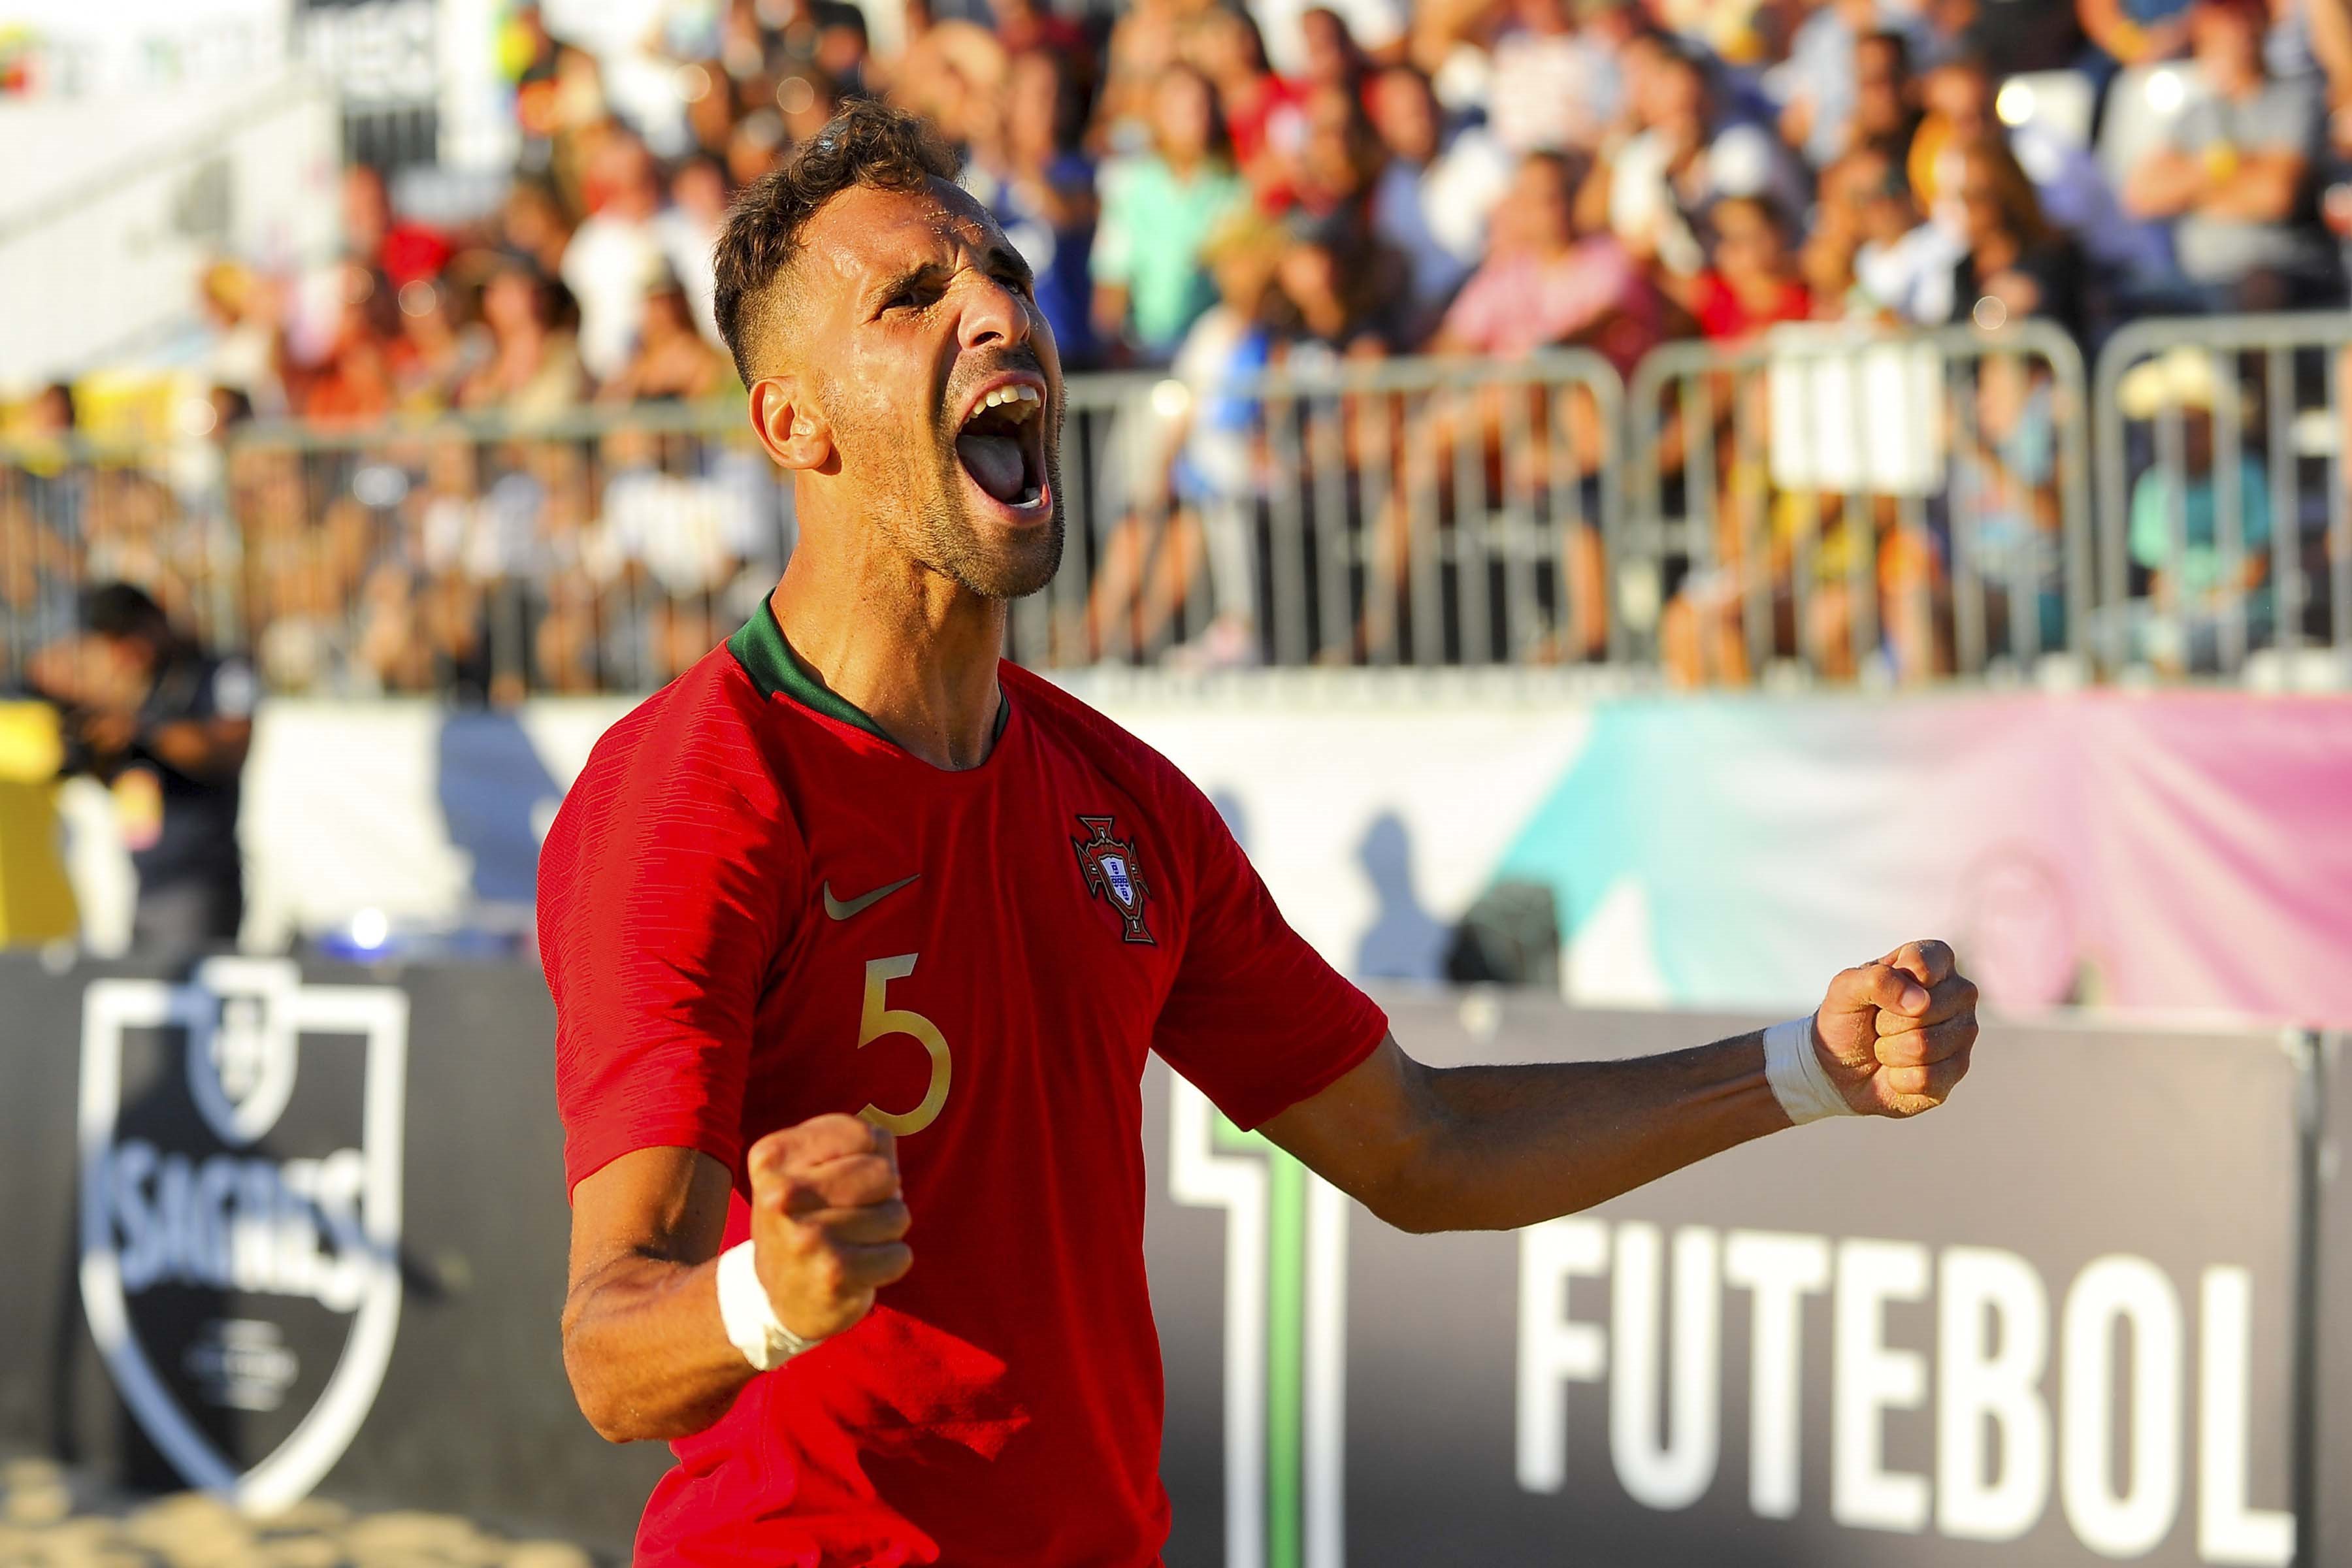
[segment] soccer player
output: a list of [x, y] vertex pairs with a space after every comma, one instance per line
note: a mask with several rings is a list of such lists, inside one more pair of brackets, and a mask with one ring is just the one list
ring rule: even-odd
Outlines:
[[559, 1016], [558, 1080], [573, 1221], [564, 1356], [583, 1411], [609, 1439], [669, 1438], [678, 1458], [646, 1510], [640, 1563], [1151, 1564], [1169, 1524], [1157, 1471], [1163, 1389], [1143, 1267], [1139, 1082], [1148, 1050], [1389, 1223], [1411, 1230], [1516, 1227], [1590, 1205], [1714, 1152], [1824, 1113], [1914, 1114], [1941, 1102], [1968, 1067], [1976, 994], [1941, 942], [1918, 942], [1836, 976], [1814, 1016], [1773, 1029], [1649, 1060], [1431, 1070], [1406, 1056], [1376, 1007], [1290, 931], [1207, 800], [1165, 760], [1052, 685], [999, 658], [1009, 602], [1045, 585], [1062, 551], [1061, 371], [1025, 267], [917, 120], [861, 101], [738, 201], [717, 252], [717, 306], [762, 445], [793, 476], [800, 540], [778, 587], [740, 631], [603, 738], [549, 834], [540, 875], [542, 948]]

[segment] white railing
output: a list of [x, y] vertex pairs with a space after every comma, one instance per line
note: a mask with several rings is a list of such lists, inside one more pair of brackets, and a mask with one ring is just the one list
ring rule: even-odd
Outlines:
[[[1318, 366], [1215, 387], [1136, 374], [1071, 382], [1062, 443], [1067, 547], [1058, 579], [1013, 611], [1011, 655], [1052, 668], [1549, 668], [1681, 684], [2274, 677], [2340, 685], [2352, 663], [2352, 516], [2343, 488], [2345, 318], [2144, 321], [2117, 335], [2090, 379], [2070, 339], [2041, 327], [1863, 335], [1798, 328], [1731, 350], [1680, 343], [1655, 351], [1625, 386], [1604, 360], [1567, 351], [1510, 363], [1415, 359]], [[793, 546], [791, 500], [732, 403], [580, 411], [550, 422], [477, 417], [333, 434], [279, 425], [169, 449], [58, 447], [0, 458], [0, 686], [70, 623], [77, 589], [110, 575], [143, 581], [209, 642], [250, 649], [274, 689], [341, 693], [416, 690], [500, 702], [539, 691], [647, 690], [710, 647], [756, 605]]]

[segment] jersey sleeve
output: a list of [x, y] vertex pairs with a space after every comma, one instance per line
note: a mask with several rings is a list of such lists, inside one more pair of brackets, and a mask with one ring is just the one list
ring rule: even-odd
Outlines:
[[1211, 805], [1186, 783], [1192, 829], [1188, 860], [1195, 880], [1181, 960], [1157, 1024], [1153, 1047], [1169, 1065], [1200, 1089], [1234, 1124], [1246, 1131], [1323, 1089], [1369, 1057], [1389, 1032], [1381, 1008], [1338, 973], [1288, 926], [1241, 848]]
[[748, 801], [719, 767], [693, 765], [651, 735], [612, 766], [594, 759], [567, 798], [542, 851], [539, 901], [541, 953], [557, 1014], [557, 1095], [565, 1136], [566, 1191], [617, 1157], [642, 1148], [667, 1146], [699, 1150], [733, 1170], [740, 1163], [742, 1104], [755, 1011], [781, 941], [792, 890], [776, 886], [777, 839], [789, 826]]

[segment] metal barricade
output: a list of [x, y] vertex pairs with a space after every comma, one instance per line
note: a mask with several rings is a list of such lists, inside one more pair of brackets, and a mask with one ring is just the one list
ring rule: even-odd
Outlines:
[[540, 420], [474, 419], [329, 436], [284, 426], [254, 430], [229, 446], [226, 481], [245, 553], [238, 588], [246, 638], [269, 687], [281, 690], [428, 691], [467, 701], [510, 702], [529, 694], [650, 690], [682, 671], [740, 625], [774, 584], [792, 546], [789, 493], [734, 403], [587, 409]]
[[2080, 656], [2092, 602], [2087, 418], [2083, 361], [2072, 340], [2048, 324], [2026, 321], [1992, 334], [1964, 328], [1895, 332], [1840, 326], [1787, 326], [1732, 348], [1678, 342], [1655, 350], [1638, 365], [1628, 395], [1629, 513], [1615, 559], [1612, 658], [1660, 666], [1678, 684], [1791, 678], [1913, 684], [1949, 676], [2027, 675], [2058, 656]]
[[2352, 316], [2333, 313], [2145, 320], [2119, 330], [2099, 356], [2096, 389], [2100, 555], [2098, 652], [2108, 668], [2174, 679], [2210, 676], [2248, 679], [2261, 684], [2342, 685], [2352, 676], [2352, 508], [2346, 496], [2345, 448], [2352, 418]]
[[[2133, 328], [2108, 355], [2095, 433], [2079, 355], [2063, 334], [2031, 322], [1993, 335], [1961, 329], [1906, 334], [1786, 330], [1733, 350], [1668, 344], [1641, 364], [1629, 395], [1605, 360], [1565, 350], [1517, 362], [1331, 362], [1215, 386], [1142, 374], [1072, 380], [1061, 443], [1066, 546], [1058, 579], [1012, 611], [1010, 653], [1034, 667], [1595, 665], [1695, 680], [2021, 676], [2059, 655], [2083, 656], [2132, 595], [2119, 377], [2177, 341]], [[68, 628], [79, 587], [109, 575], [142, 581], [212, 645], [250, 649], [274, 690], [414, 691], [500, 702], [535, 692], [650, 689], [750, 615], [792, 548], [791, 495], [730, 403], [584, 410], [535, 422], [478, 417], [338, 433], [273, 425], [158, 449], [107, 451], [71, 443], [0, 454], [0, 682], [18, 679], [30, 651]], [[2325, 573], [2287, 550], [2277, 571], [2287, 647], [2321, 614], [2336, 647], [2350, 634], [2340, 452], [2326, 447]], [[2352, 324], [2326, 318], [2191, 325], [2231, 344], [2345, 345]], [[2269, 439], [2316, 442], [2340, 405], [2331, 374], [2315, 412], [2282, 396], [2264, 405]], [[2093, 556], [2091, 436], [2103, 437], [2107, 548]], [[2309, 510], [2305, 472], [2269, 471], [2268, 490]], [[2227, 401], [2216, 410], [2225, 465], [2250, 426]], [[2265, 363], [2294, 391], [2307, 378], [2280, 349]], [[2180, 420], [2158, 421], [2158, 453], [2182, 447]], [[2224, 652], [2261, 645], [2253, 626], [2221, 637]], [[2222, 543], [2246, 532], [2223, 506]]]
[[178, 447], [100, 443], [70, 436], [0, 446], [0, 692], [26, 686], [35, 656], [76, 630], [79, 593], [92, 582], [121, 577], [147, 585], [183, 625], [194, 628], [209, 641], [237, 643], [234, 617], [226, 614], [218, 590], [229, 578], [224, 565], [237, 554], [236, 534], [222, 505], [218, 448], [198, 442]]
[[81, 589], [115, 577], [139, 583], [207, 647], [248, 652], [271, 691], [325, 695], [430, 694], [465, 702], [511, 702], [535, 693], [651, 690], [717, 644], [773, 584], [791, 545], [789, 495], [735, 405], [655, 405], [530, 420], [482, 416], [337, 433], [291, 425], [247, 425], [229, 438], [114, 451], [73, 442], [0, 453], [0, 688], [24, 681], [32, 655], [71, 632]]
[[1150, 376], [1089, 377], [1069, 383], [1062, 444], [1067, 531], [1064, 569], [1050, 591], [1014, 608], [1012, 654], [1031, 665], [1408, 666], [1570, 663], [1603, 658], [1607, 646], [1604, 554], [1621, 507], [1621, 382], [1607, 362], [1587, 352], [1558, 351], [1511, 363], [1427, 359], [1331, 363], [1209, 386]]

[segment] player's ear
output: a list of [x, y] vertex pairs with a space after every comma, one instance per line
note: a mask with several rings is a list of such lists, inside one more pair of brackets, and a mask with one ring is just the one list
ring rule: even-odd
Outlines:
[[762, 445], [780, 466], [794, 470], [823, 468], [835, 455], [830, 426], [809, 392], [808, 384], [795, 374], [760, 377], [750, 389], [749, 403], [752, 423]]

